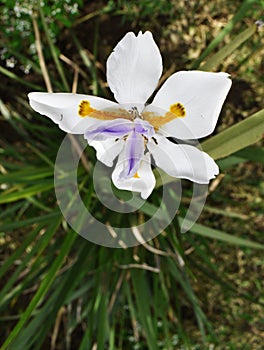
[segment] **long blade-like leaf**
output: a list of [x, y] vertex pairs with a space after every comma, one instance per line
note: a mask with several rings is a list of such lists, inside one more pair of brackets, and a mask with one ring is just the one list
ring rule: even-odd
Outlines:
[[257, 25], [255, 23], [254, 25], [248, 28], [242, 32], [237, 35], [230, 43], [226, 45], [209, 59], [208, 59], [206, 63], [202, 65], [199, 69], [205, 71], [209, 71], [215, 68], [224, 61], [226, 57], [227, 57], [234, 51], [242, 44], [247, 40], [255, 33], [257, 29]]
[[211, 155], [211, 157], [215, 159], [219, 159], [227, 156], [259, 141], [263, 138], [264, 130], [264, 108], [250, 117], [225, 130], [213, 137], [209, 139], [202, 143], [202, 147], [204, 151]]

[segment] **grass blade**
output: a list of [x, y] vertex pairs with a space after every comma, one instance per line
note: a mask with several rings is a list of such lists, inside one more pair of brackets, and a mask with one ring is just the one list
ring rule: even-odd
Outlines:
[[258, 0], [245, 0], [239, 9], [233, 17], [222, 30], [212, 41], [206, 48], [202, 54], [199, 57], [193, 64], [191, 68], [192, 69], [197, 69], [205, 58], [221, 43], [226, 35], [231, 32], [237, 22], [241, 21], [246, 15], [249, 10], [251, 9], [254, 4], [258, 4]]
[[226, 45], [209, 59], [207, 60], [205, 64], [202, 65], [199, 69], [203, 71], [210, 71], [214, 69], [224, 61], [226, 57], [227, 57], [241, 45], [247, 40], [255, 33], [257, 29], [257, 25], [255, 23], [254, 25], [248, 28], [241, 33], [236, 36], [230, 43]]
[[40, 1], [38, 1], [38, 12], [39, 10], [41, 20], [44, 30], [53, 59], [56, 67], [59, 74], [64, 87], [65, 90], [66, 88], [66, 91], [70, 91], [69, 85], [66, 78], [63, 68], [58, 57], [57, 50], [52, 40], [46, 21], [42, 8]]
[[154, 330], [155, 326], [152, 319], [151, 314], [151, 309], [150, 304], [151, 298], [149, 290], [149, 287], [146, 282], [146, 276], [143, 271], [139, 271], [131, 270], [131, 277], [134, 289], [137, 306], [137, 312], [142, 324], [149, 349], [158, 350], [157, 341]]
[[[12, 342], [17, 336], [36, 308], [41, 301], [44, 296], [47, 292], [55, 278], [57, 272], [60, 268], [74, 241], [77, 235], [72, 232], [69, 232], [64, 241], [60, 251], [58, 255], [54, 261], [49, 271], [40, 286], [38, 290], [32, 299], [24, 313], [22, 315], [19, 321], [6, 340], [2, 346], [1, 350], [7, 349]], [[54, 225], [54, 231], [57, 229], [59, 222], [55, 222]]]
[[[226, 233], [215, 229], [210, 228], [200, 224], [194, 224], [190, 230], [192, 232], [199, 235], [210, 238], [226, 242], [227, 243], [236, 245], [243, 246], [254, 249], [259, 249], [263, 250], [264, 249], [264, 245], [259, 243], [254, 242], [243, 238], [237, 237], [231, 234]], [[179, 219], [180, 223], [182, 223], [184, 219], [180, 218]]]
[[225, 157], [238, 151], [261, 140], [263, 136], [264, 132], [264, 108], [258, 112], [244, 120], [232, 126], [207, 140], [202, 143], [203, 151], [207, 152], [214, 160]]

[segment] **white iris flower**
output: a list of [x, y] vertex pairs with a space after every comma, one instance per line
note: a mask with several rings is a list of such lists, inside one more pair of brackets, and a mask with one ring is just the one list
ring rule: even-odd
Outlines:
[[83, 134], [88, 143], [96, 149], [98, 159], [108, 166], [113, 166], [113, 161], [118, 157], [116, 165], [112, 175], [112, 180], [117, 188], [140, 192], [143, 199], [150, 195], [155, 185], [155, 178], [151, 169], [151, 154], [156, 165], [172, 177], [183, 178], [202, 184], [206, 184], [219, 173], [219, 168], [210, 156], [191, 145], [172, 142], [169, 138], [185, 140], [201, 138], [206, 136], [213, 132], [224, 101], [231, 86], [231, 81], [228, 74], [197, 71], [181, 71], [173, 74], [167, 79], [150, 104], [146, 103], [156, 88], [162, 72], [162, 60], [158, 47], [154, 41], [151, 33], [147, 31], [143, 35], [140, 31], [137, 37], [133, 32], [128, 32], [117, 45], [107, 60], [107, 82], [116, 99], [117, 103], [96, 96], [66, 93], [49, 93], [33, 92], [29, 94], [30, 105], [36, 111], [52, 119], [62, 130], [74, 134]]

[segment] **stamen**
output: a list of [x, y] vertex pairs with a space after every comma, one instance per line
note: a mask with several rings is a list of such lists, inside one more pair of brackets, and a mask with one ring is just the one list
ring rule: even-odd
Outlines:
[[134, 178], [140, 178], [140, 175], [139, 177], [138, 173], [137, 171], [133, 177]]

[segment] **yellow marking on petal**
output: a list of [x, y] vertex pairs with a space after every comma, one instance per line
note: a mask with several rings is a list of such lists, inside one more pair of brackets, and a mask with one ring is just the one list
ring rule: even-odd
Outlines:
[[177, 117], [185, 117], [186, 113], [184, 106], [182, 104], [178, 102], [179, 103], [176, 103], [170, 106], [170, 112], [174, 114]]
[[140, 178], [140, 175], [139, 177], [138, 173], [137, 171], [133, 177], [134, 178]]
[[87, 100], [82, 100], [79, 105], [78, 113], [80, 116], [81, 117], [86, 117], [90, 115], [92, 113], [96, 111], [95, 109], [91, 107], [90, 102]]
[[83, 118], [88, 116], [99, 120], [113, 120], [119, 118], [125, 119], [132, 120], [132, 116], [131, 115], [127, 110], [119, 108], [119, 109], [98, 110], [93, 108], [88, 100], [82, 100], [79, 105], [78, 108], [78, 112], [79, 116]]
[[186, 112], [185, 108], [182, 103], [177, 102], [177, 103], [171, 105], [170, 107], [170, 111], [166, 112], [165, 115], [158, 115], [154, 112], [144, 112], [142, 113], [143, 119], [147, 121], [153, 126], [156, 131], [162, 127], [163, 125], [168, 123], [176, 119], [177, 118], [185, 117], [186, 116]]

